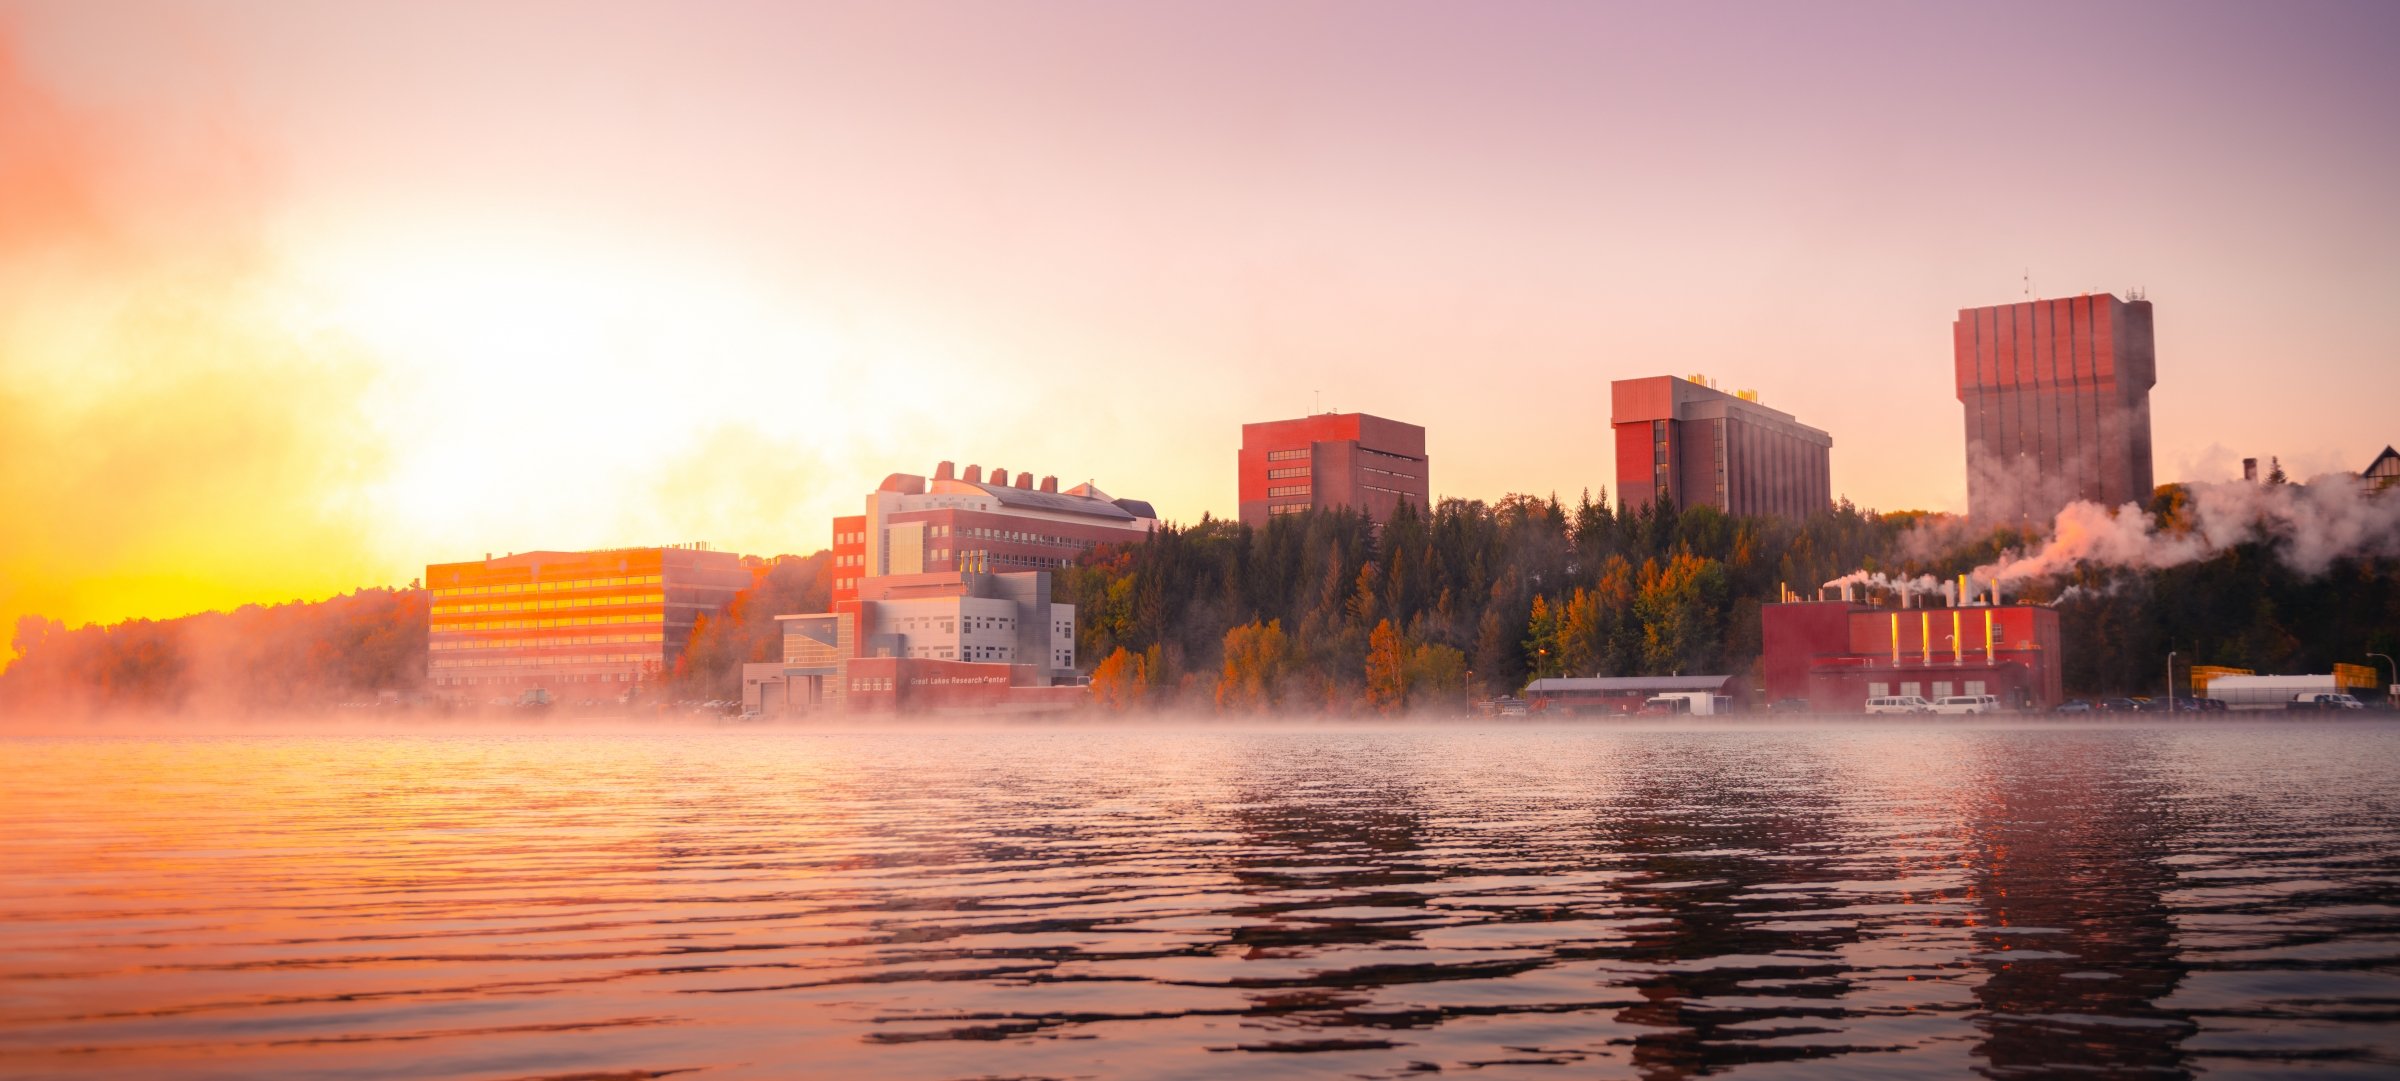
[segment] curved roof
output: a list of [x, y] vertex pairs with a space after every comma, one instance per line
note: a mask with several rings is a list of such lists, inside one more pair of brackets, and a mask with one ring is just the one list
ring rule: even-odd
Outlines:
[[965, 482], [984, 491], [1004, 506], [1022, 507], [1122, 521], [1132, 521], [1139, 517], [1117, 503], [1072, 495], [977, 482]]

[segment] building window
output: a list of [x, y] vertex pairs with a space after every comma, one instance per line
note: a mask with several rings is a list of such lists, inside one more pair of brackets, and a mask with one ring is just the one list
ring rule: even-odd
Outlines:
[[1301, 448], [1299, 449], [1286, 449], [1270, 451], [1267, 456], [1268, 461], [1279, 461], [1310, 458], [1313, 453], [1313, 448]]
[[1268, 491], [1269, 497], [1304, 496], [1311, 493], [1311, 485], [1272, 486]]
[[1303, 466], [1272, 469], [1268, 472], [1269, 479], [1282, 479], [1311, 476], [1313, 466]]

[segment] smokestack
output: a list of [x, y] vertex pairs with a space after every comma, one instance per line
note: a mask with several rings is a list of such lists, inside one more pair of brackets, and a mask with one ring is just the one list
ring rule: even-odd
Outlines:
[[1039, 489], [1046, 493], [1056, 493], [1058, 489], [1058, 478], [1053, 475], [1043, 476]]
[[1957, 604], [1963, 606], [1972, 602], [1971, 588], [1968, 575], [1962, 572], [1958, 576], [1958, 583]]
[[1990, 580], [1990, 605], [1999, 606], [2002, 602], [2002, 598], [1999, 579], [1996, 577]]
[[2257, 459], [2253, 457], [2242, 459], [2242, 478], [2245, 482], [2256, 483], [2258, 478]]
[[1004, 469], [996, 467], [990, 472], [990, 483], [995, 486], [1005, 487], [1009, 485], [1009, 473]]
[[954, 463], [946, 460], [937, 463], [934, 479], [938, 481], [954, 480]]
[[1029, 471], [1017, 473], [1016, 487], [1021, 490], [1031, 490], [1034, 485], [1034, 477]]
[[971, 464], [966, 467], [963, 480], [969, 483], [981, 483], [983, 479], [982, 466]]

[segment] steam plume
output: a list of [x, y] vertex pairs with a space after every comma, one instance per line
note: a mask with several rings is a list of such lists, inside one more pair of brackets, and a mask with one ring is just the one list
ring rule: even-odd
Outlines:
[[2080, 500], [2059, 511], [2048, 541], [2035, 550], [2009, 554], [1972, 572], [1978, 581], [1998, 580], [2002, 585], [2054, 576], [2081, 565], [2135, 569], [2164, 569], [2207, 559], [2246, 543], [2267, 543], [2284, 564], [2303, 576], [2318, 576], [2342, 558], [2400, 556], [2400, 499], [2379, 497], [2354, 476], [2334, 473], [2305, 485], [2264, 485], [2236, 482], [2190, 484], [2188, 506], [2170, 529], [2160, 532], [2150, 515], [2132, 503], [2113, 509]]

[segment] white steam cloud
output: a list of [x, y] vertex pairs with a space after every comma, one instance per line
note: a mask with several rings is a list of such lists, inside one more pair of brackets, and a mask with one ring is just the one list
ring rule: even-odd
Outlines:
[[2034, 551], [2010, 553], [1972, 572], [1975, 580], [2006, 584], [2051, 577], [2083, 565], [2137, 569], [2164, 569], [2207, 559], [2242, 544], [2265, 542], [2283, 563], [2304, 577], [2323, 574], [2337, 559], [2400, 556], [2400, 497], [2380, 496], [2351, 474], [2331, 474], [2304, 485], [2264, 485], [2241, 482], [2188, 484], [2189, 501], [2180, 527], [2161, 532], [2143, 509], [2131, 503], [2112, 509], [2080, 500], [2059, 511], [2048, 541]]

